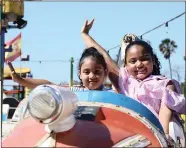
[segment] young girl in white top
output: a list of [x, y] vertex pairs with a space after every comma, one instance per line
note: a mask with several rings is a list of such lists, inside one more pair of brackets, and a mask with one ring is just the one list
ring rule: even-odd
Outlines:
[[[109, 90], [105, 88], [103, 84], [107, 76], [107, 66], [105, 61], [103, 57], [94, 47], [90, 47], [90, 48], [85, 49], [79, 61], [78, 71], [78, 75], [80, 80], [80, 87], [73, 87], [69, 88], [73, 91], [86, 90]], [[12, 79], [23, 86], [30, 88], [34, 88], [38, 86], [38, 85], [47, 84], [53, 84], [53, 83], [47, 80], [42, 79], [24, 78], [21, 77], [17, 75], [11, 63], [9, 62], [7, 62], [11, 71]]]
[[[92, 47], [85, 49], [79, 61], [78, 70], [78, 74], [80, 81], [80, 87], [70, 87], [70, 90], [73, 91], [96, 90], [105, 91], [111, 91], [111, 90], [103, 86], [105, 80], [107, 76], [107, 68], [106, 63], [103, 57], [95, 48]], [[8, 63], [9, 67], [11, 71], [12, 77], [13, 80], [21, 85], [32, 89], [38, 86], [39, 85], [48, 84], [53, 85], [57, 85], [47, 80], [39, 79], [27, 78], [23, 78], [17, 75], [11, 63], [9, 61]], [[19, 117], [15, 119], [17, 120], [20, 120], [24, 118], [28, 115], [27, 108], [28, 99], [26, 98], [22, 100], [16, 110], [17, 117], [18, 115]]]

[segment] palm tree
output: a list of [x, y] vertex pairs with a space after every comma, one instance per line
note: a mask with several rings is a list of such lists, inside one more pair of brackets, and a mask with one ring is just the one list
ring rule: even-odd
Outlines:
[[160, 51], [163, 53], [165, 59], [168, 59], [169, 63], [170, 75], [172, 80], [172, 72], [170, 58], [171, 54], [174, 52], [177, 47], [176, 43], [174, 42], [176, 41], [171, 40], [167, 38], [167, 39], [162, 40], [161, 44], [159, 46]]

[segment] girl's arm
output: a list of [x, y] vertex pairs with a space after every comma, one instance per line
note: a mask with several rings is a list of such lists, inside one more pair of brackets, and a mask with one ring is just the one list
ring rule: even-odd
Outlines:
[[172, 118], [172, 111], [167, 107], [165, 106], [167, 105], [161, 104], [159, 115], [159, 117], [160, 123], [161, 123], [164, 130], [165, 134], [169, 134], [169, 124]]
[[26, 78], [22, 78], [18, 76], [16, 79], [13, 80], [23, 86], [34, 89], [36, 87], [43, 84], [48, 84], [52, 85], [53, 83], [47, 80], [41, 79]]
[[81, 34], [84, 42], [87, 47], [93, 47], [97, 49], [103, 56], [106, 62], [109, 74], [108, 75], [112, 83], [118, 91], [119, 88], [118, 85], [119, 71], [119, 67], [117, 65], [112, 59], [103, 47], [102, 47], [88, 34], [93, 24], [94, 20], [94, 19], [90, 22], [89, 22], [86, 20], [84, 25], [83, 26], [81, 30]]
[[[169, 124], [172, 119], [172, 111], [163, 103], [162, 102], [160, 109], [159, 115], [159, 119], [163, 127], [165, 134], [169, 134]], [[172, 82], [169, 82], [167, 86], [167, 88], [175, 92], [177, 92], [176, 88], [175, 87]]]
[[53, 84], [53, 83], [47, 80], [41, 79], [24, 78], [23, 78], [18, 75], [17, 74], [15, 71], [14, 67], [12, 66], [11, 62], [8, 61], [7, 63], [10, 69], [12, 78], [13, 81], [18, 83], [22, 85], [23, 86], [30, 88], [34, 88], [40, 85], [45, 84]]

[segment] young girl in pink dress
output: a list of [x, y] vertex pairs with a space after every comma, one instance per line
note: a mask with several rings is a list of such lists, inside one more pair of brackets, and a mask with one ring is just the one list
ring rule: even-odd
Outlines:
[[169, 127], [169, 123], [174, 119], [172, 118], [174, 114], [179, 114], [186, 113], [185, 108], [185, 104], [186, 102], [184, 96], [180, 94], [180, 89], [179, 84], [177, 81], [169, 79], [167, 77], [160, 75], [160, 64], [157, 58], [153, 52], [152, 47], [147, 43], [141, 40], [136, 41], [132, 41], [126, 48], [125, 53], [124, 67], [119, 68], [114, 61], [113, 61], [104, 48], [99, 45], [89, 34], [89, 32], [93, 24], [94, 19], [90, 22], [86, 21], [81, 30], [81, 34], [86, 46], [90, 47], [94, 47], [102, 54], [106, 61], [109, 73], [109, 77], [111, 81], [115, 87], [119, 92], [136, 100], [140, 102], [149, 108], [159, 119], [161, 123], [164, 130], [165, 134], [171, 135]]

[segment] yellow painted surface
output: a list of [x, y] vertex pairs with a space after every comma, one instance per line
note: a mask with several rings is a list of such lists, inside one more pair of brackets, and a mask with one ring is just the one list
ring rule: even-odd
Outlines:
[[[18, 74], [23, 73], [27, 73], [31, 72], [30, 68], [15, 68], [15, 72]], [[4, 78], [11, 77], [11, 72], [9, 68], [7, 67], [5, 67], [4, 70]]]
[[25, 96], [23, 97], [27, 98], [30, 93], [32, 90], [32, 89], [25, 87]]
[[2, 0], [3, 4], [3, 8], [2, 6], [3, 10], [3, 13], [10, 13], [11, 12], [16, 14], [17, 15], [23, 16], [24, 14], [24, 1], [22, 0]]
[[186, 114], [182, 114], [181, 117], [185, 122], [186, 120]]
[[181, 117], [184, 121], [185, 122], [184, 125], [184, 130], [186, 133], [186, 114], [182, 114]]

